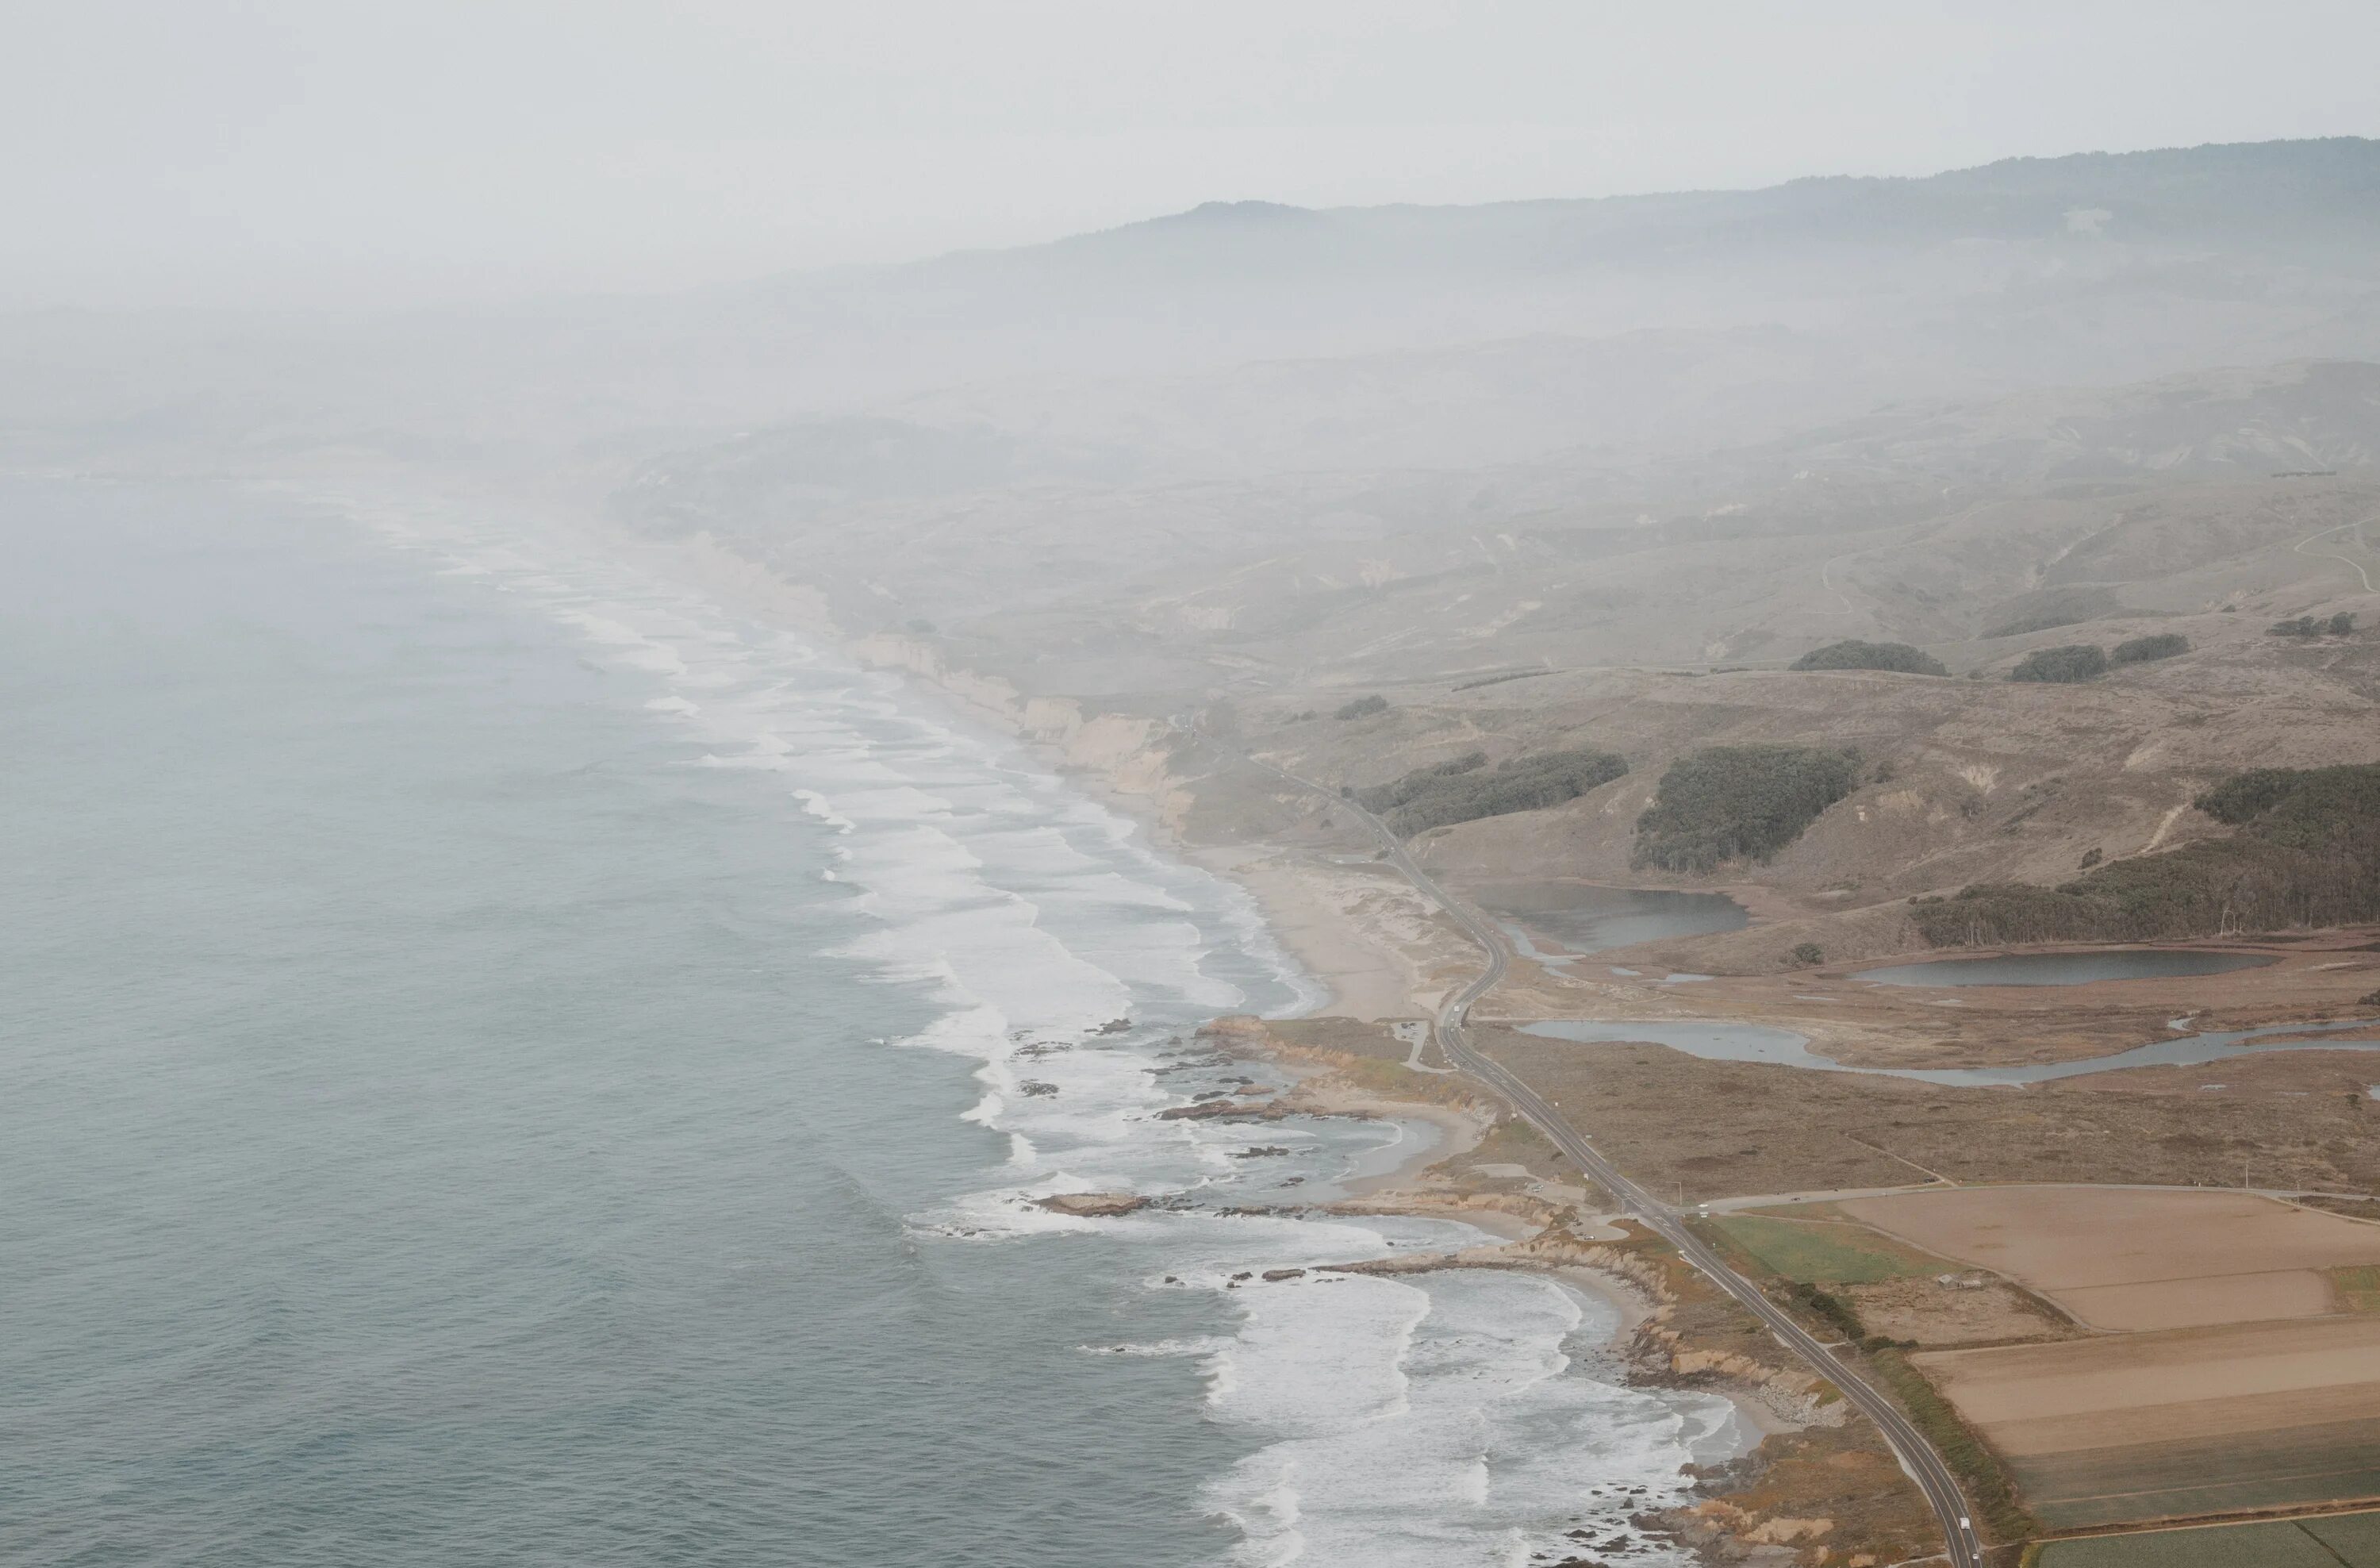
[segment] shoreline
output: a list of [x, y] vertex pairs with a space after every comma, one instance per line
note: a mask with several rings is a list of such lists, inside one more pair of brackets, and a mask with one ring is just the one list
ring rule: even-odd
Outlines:
[[[834, 625], [820, 594], [705, 536], [698, 541], [633, 541], [689, 566], [701, 588], [720, 593], [743, 612], [825, 641], [861, 668], [896, 675], [914, 691], [965, 723], [984, 724], [1014, 741], [1070, 785], [1143, 827], [1155, 849], [1232, 883], [1249, 898], [1269, 934], [1308, 976], [1328, 990], [1330, 999], [1298, 1016], [1345, 1016], [1364, 1022], [1434, 1017], [1438, 994], [1404, 954], [1390, 952], [1335, 907], [1288, 861], [1296, 852], [1259, 842], [1222, 845], [1193, 845], [1166, 819], [1161, 770], [1145, 789], [1125, 789], [1113, 771], [1085, 763], [1057, 738], [1034, 731], [1009, 707], [988, 701], [980, 677], [955, 684], [936, 672], [870, 657], [866, 643]], [[1383, 1094], [1347, 1083], [1327, 1064], [1296, 1062], [1282, 1051], [1259, 1046], [1269, 1059], [1293, 1072], [1299, 1108], [1317, 1113], [1429, 1124], [1439, 1140], [1403, 1156], [1389, 1170], [1351, 1183], [1347, 1201], [1375, 1205], [1370, 1211], [1461, 1220], [1500, 1238], [1496, 1251], [1525, 1245], [1545, 1230], [1524, 1216], [1482, 1205], [1447, 1205], [1411, 1186], [1427, 1169], [1476, 1149], [1495, 1122], [1447, 1104]], [[1516, 1258], [1467, 1265], [1549, 1273], [1612, 1306], [1618, 1322], [1607, 1348], [1622, 1362], [1621, 1377], [1639, 1387], [1663, 1386], [1640, 1378], [1627, 1353], [1661, 1308], [1652, 1293], [1617, 1270]], [[1727, 1399], [1755, 1440], [1747, 1457], [1768, 1437], [1802, 1428], [1749, 1388], [1710, 1389]]]
[[1036, 703], [1067, 708], [1082, 731], [1099, 721], [1084, 721], [1073, 700], [1022, 699], [998, 681], [938, 668], [938, 661], [887, 659], [892, 638], [855, 635], [836, 624], [820, 593], [706, 535], [681, 541], [650, 541], [587, 518], [604, 540], [671, 560], [697, 585], [754, 619], [818, 638], [864, 670], [892, 675], [960, 721], [986, 726], [1017, 743], [1064, 782], [1143, 827], [1155, 849], [1232, 883], [1250, 899], [1267, 931], [1330, 996], [1310, 1013], [1371, 1021], [1431, 1017], [1439, 993], [1407, 954], [1391, 947], [1328, 900], [1316, 869], [1302, 867], [1296, 851], [1258, 841], [1213, 845], [1192, 843], [1168, 817], [1163, 800], [1171, 778], [1161, 766], [1134, 768], [1135, 787], [1125, 787], [1125, 765], [1146, 757], [1146, 748], [1099, 747], [1099, 762], [1078, 755], [1061, 736], [1027, 722]]
[[1149, 819], [1153, 837], [1161, 834], [1169, 851], [1242, 888], [1254, 902], [1274, 937], [1331, 995], [1319, 1011], [1368, 1022], [1427, 1016], [1416, 1005], [1425, 982], [1408, 960], [1373, 942], [1329, 904], [1312, 877], [1302, 873], [1282, 851], [1268, 845], [1196, 846], [1165, 831], [1162, 820]]
[[[946, 679], [943, 673], [881, 658], [834, 625], [820, 594], [710, 539], [673, 541], [638, 538], [579, 514], [563, 520], [650, 563], [661, 562], [735, 614], [815, 639], [863, 669], [895, 675], [914, 696], [950, 718], [1005, 735], [1069, 785], [1146, 829], [1153, 849], [1233, 884], [1248, 898], [1266, 932], [1330, 998], [1298, 1014], [1372, 1022], [1434, 1016], [1439, 996], [1415, 963], [1326, 897], [1319, 870], [1300, 874], [1295, 851], [1260, 843], [1204, 846], [1188, 842], [1165, 810], [1171, 776], [1152, 742], [1153, 721], [1084, 716], [1072, 702], [1037, 705], [1064, 710], [1061, 723], [1035, 724], [1003, 683]], [[1577, 1243], [1536, 1218], [1415, 1189], [1428, 1169], [1476, 1149], [1500, 1118], [1455, 1105], [1402, 1097], [1356, 1085], [1321, 1061], [1299, 1064], [1269, 1049], [1263, 1054], [1293, 1072], [1282, 1111], [1423, 1124], [1437, 1134], [1428, 1144], [1401, 1153], [1387, 1170], [1350, 1181], [1345, 1200], [1378, 1214], [1459, 1220], [1497, 1239], [1455, 1266], [1548, 1275], [1613, 1307], [1615, 1324], [1606, 1347], [1619, 1382], [1649, 1392], [1692, 1386], [1726, 1399], [1748, 1441], [1737, 1457], [1750, 1457], [1769, 1436], [1802, 1428], [1758, 1396], [1754, 1380], [1706, 1377], [1691, 1385], [1658, 1376], [1645, 1363], [1648, 1329], [1665, 1311], [1657, 1292], [1622, 1271], [1557, 1253], [1533, 1258], [1518, 1251], [1533, 1244], [1576, 1251]], [[1104, 744], [1079, 746], [1088, 733]]]
[[[787, 631], [855, 672], [892, 675], [903, 699], [931, 716], [1001, 736], [1065, 786], [1145, 830], [1148, 849], [1237, 888], [1254, 929], [1294, 962], [1297, 1016], [1336, 1018], [1357, 1027], [1434, 1016], [1444, 988], [1476, 969], [1477, 951], [1445, 930], [1419, 896], [1373, 865], [1255, 839], [1210, 846], [1188, 842], [1191, 770], [1175, 772], [1181, 733], [1164, 720], [1092, 711], [1067, 699], [1024, 699], [1002, 681], [941, 669], [931, 647], [921, 668], [892, 638], [855, 639], [834, 624], [821, 595], [710, 538], [671, 541], [636, 536], [556, 497], [490, 497], [527, 503], [524, 522], [697, 591], [757, 632]], [[1782, 1465], [1803, 1476], [1837, 1419], [1771, 1365], [1767, 1351], [1710, 1340], [1676, 1315], [1692, 1309], [1661, 1261], [1633, 1248], [1624, 1234], [1609, 1247], [1585, 1238], [1609, 1232], [1585, 1220], [1578, 1192], [1553, 1205], [1505, 1192], [1516, 1213], [1465, 1199], [1452, 1176], [1441, 1196], [1415, 1188], [1432, 1168], [1476, 1149], [1491, 1126], [1443, 1101], [1487, 1097], [1452, 1080], [1405, 1073], [1402, 1043], [1388, 1058], [1390, 1083], [1359, 1069], [1316, 1111], [1430, 1125], [1437, 1136], [1396, 1150], [1384, 1170], [1348, 1184], [1351, 1201], [1374, 1205], [1374, 1214], [1463, 1222], [1481, 1236], [1473, 1258], [1439, 1259], [1434, 1267], [1528, 1274], [1613, 1307], [1611, 1335], [1580, 1369], [1590, 1380], [1658, 1398], [1682, 1420], [1687, 1407], [1670, 1397], [1689, 1392], [1706, 1400], [1734, 1458], [1713, 1468], [1715, 1454], [1689, 1465], [1656, 1525], [1673, 1549], [1701, 1562], [1741, 1560], [1730, 1541], [1758, 1549], [1763, 1513], [1781, 1526], [1826, 1524], [1791, 1518], [1791, 1498], [1764, 1500], [1755, 1513], [1735, 1505], [1754, 1479]], [[384, 473], [349, 495], [318, 483], [274, 486], [371, 528], [374, 515], [463, 498], [391, 482]]]

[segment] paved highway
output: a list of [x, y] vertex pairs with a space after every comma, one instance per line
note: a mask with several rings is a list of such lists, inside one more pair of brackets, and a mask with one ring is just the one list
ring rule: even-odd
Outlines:
[[1410, 856], [1403, 844], [1378, 818], [1327, 788], [1237, 750], [1195, 729], [1200, 736], [1249, 764], [1359, 818], [1386, 846], [1388, 861], [1461, 927], [1488, 954], [1484, 971], [1443, 1004], [1434, 1025], [1434, 1036], [1450, 1063], [1496, 1091], [1634, 1215], [1763, 1322], [1779, 1341], [1833, 1383], [1878, 1428], [1938, 1516], [1953, 1568], [1982, 1568], [1983, 1555], [1967, 1504], [1949, 1466], [1896, 1405], [1842, 1365], [1831, 1352], [1687, 1228], [1676, 1209], [1661, 1203], [1611, 1167], [1554, 1106], [1500, 1064], [1471, 1048], [1463, 1033], [1469, 1009], [1503, 980], [1511, 954], [1503, 934], [1446, 893]]

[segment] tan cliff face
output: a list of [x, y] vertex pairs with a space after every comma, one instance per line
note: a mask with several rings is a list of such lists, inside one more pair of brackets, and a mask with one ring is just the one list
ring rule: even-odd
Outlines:
[[905, 671], [992, 720], [1010, 734], [1059, 750], [1067, 765], [1096, 772], [1124, 793], [1147, 794], [1162, 771], [1150, 743], [1164, 727], [1152, 721], [1112, 713], [1087, 712], [1084, 703], [1075, 699], [1025, 696], [1010, 680], [953, 663], [940, 646], [923, 638], [880, 633], [857, 638], [849, 645], [855, 657], [870, 667]]

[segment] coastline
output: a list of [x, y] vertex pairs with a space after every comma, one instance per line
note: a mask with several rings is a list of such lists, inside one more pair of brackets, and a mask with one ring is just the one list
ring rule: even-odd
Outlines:
[[[1387, 880], [1360, 867], [1337, 880], [1331, 868], [1263, 843], [1195, 845], [1181, 832], [1178, 786], [1169, 772], [1171, 726], [1116, 715], [1086, 717], [1073, 702], [1019, 701], [1000, 684], [883, 657], [833, 627], [818, 595], [707, 540], [693, 549], [633, 538], [623, 540], [634, 555], [660, 556], [738, 614], [826, 642], [860, 664], [903, 675], [914, 693], [965, 721], [1006, 735], [1077, 789], [1144, 826], [1154, 847], [1241, 888], [1269, 935], [1331, 994], [1302, 1015], [1365, 1024], [1433, 1016], [1442, 990], [1413, 957], [1330, 893], [1354, 887], [1373, 894]], [[1608, 1345], [1614, 1380], [1647, 1392], [1689, 1388], [1723, 1398], [1738, 1420], [1738, 1459], [1747, 1459], [1769, 1435], [1807, 1427], [1760, 1393], [1777, 1369], [1748, 1363], [1728, 1367], [1712, 1352], [1687, 1367], [1660, 1326], [1671, 1306], [1639, 1260], [1609, 1252], [1574, 1202], [1559, 1210], [1541, 1201], [1506, 1205], [1432, 1185], [1431, 1169], [1474, 1152], [1510, 1112], [1480, 1112], [1486, 1099], [1460, 1079], [1408, 1073], [1398, 1060], [1390, 1084], [1352, 1076], [1331, 1064], [1268, 1050], [1265, 1054], [1293, 1069], [1293, 1084], [1273, 1113], [1344, 1115], [1428, 1125], [1436, 1136], [1348, 1187], [1349, 1211], [1462, 1221], [1500, 1239], [1435, 1265], [1548, 1275], [1613, 1307], [1615, 1326]], [[1397, 1258], [1380, 1264], [1429, 1267], [1432, 1260]], [[1681, 1518], [1718, 1501], [1679, 1509]]]
[[1160, 743], [1171, 727], [1116, 715], [1086, 715], [1073, 699], [1023, 698], [1002, 680], [949, 668], [927, 644], [883, 634], [856, 636], [836, 624], [823, 595], [705, 534], [681, 541], [653, 541], [591, 519], [579, 519], [601, 537], [639, 553], [662, 553], [696, 584], [752, 618], [826, 642], [863, 667], [898, 675], [965, 722], [986, 725], [1013, 739], [1085, 794], [1140, 824], [1160, 851], [1229, 881], [1248, 895], [1270, 933], [1331, 996], [1316, 1012], [1367, 1021], [1433, 1016], [1441, 992], [1410, 955], [1368, 926], [1351, 918], [1347, 903], [1324, 881], [1324, 869], [1280, 846], [1257, 842], [1206, 845], [1190, 841], [1170, 804], [1176, 787]]
[[[1155, 753], [1153, 721], [1114, 719], [1114, 726], [1130, 734], [1100, 733], [1105, 720], [1085, 717], [1072, 699], [1022, 699], [1003, 681], [946, 668], [931, 650], [903, 638], [853, 635], [836, 624], [822, 595], [709, 536], [659, 542], [607, 529], [642, 552], [658, 550], [674, 559], [699, 585], [761, 621], [825, 639], [862, 666], [894, 673], [966, 722], [986, 724], [1014, 740], [1086, 794], [1139, 823], [1160, 851], [1229, 881], [1247, 894], [1272, 936], [1331, 996], [1305, 1016], [1336, 1016], [1362, 1022], [1432, 1017], [1440, 992], [1409, 958], [1353, 920], [1318, 889], [1314, 869], [1296, 864], [1295, 852], [1259, 842], [1215, 845], [1191, 843], [1166, 805], [1172, 780]], [[1405, 1156], [1390, 1171], [1359, 1180], [1357, 1197], [1378, 1211], [1444, 1217], [1453, 1211], [1413, 1185], [1430, 1167], [1472, 1150], [1493, 1124], [1441, 1102], [1335, 1081], [1332, 1068], [1269, 1048], [1265, 1053], [1297, 1074], [1298, 1111], [1420, 1122], [1437, 1128], [1441, 1141]], [[1656, 1310], [1642, 1284], [1623, 1272], [1578, 1264], [1565, 1272], [1620, 1311], [1624, 1340]], [[1461, 1217], [1518, 1245], [1543, 1228], [1522, 1216], [1486, 1206], [1464, 1206]], [[1746, 1420], [1766, 1430], [1778, 1425], [1774, 1414], [1750, 1394], [1728, 1393]], [[1536, 1267], [1516, 1258], [1509, 1267]]]
[[1150, 818], [1152, 831], [1164, 834], [1169, 850], [1240, 886], [1255, 901], [1274, 936], [1332, 995], [1324, 1011], [1365, 1021], [1427, 1016], [1417, 1002], [1426, 982], [1409, 960], [1373, 939], [1367, 931], [1349, 921], [1313, 878], [1284, 854], [1263, 845], [1197, 847], [1165, 831], [1162, 821]]

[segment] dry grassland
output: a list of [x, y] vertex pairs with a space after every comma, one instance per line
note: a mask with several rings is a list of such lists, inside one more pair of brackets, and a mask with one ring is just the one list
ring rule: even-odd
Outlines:
[[2224, 1064], [2218, 1076], [2207, 1069], [2142, 1069], [2014, 1089], [1946, 1088], [1893, 1078], [1700, 1059], [1654, 1044], [1577, 1044], [1487, 1024], [1476, 1028], [1477, 1043], [1549, 1097], [1621, 1168], [1665, 1197], [1688, 1200], [1912, 1185], [1937, 1173], [1960, 1182], [2092, 1182], [2236, 1186], [2243, 1152], [2252, 1158], [2257, 1186], [2380, 1192], [2380, 1104], [2366, 1093], [2380, 1069], [2371, 1053], [2302, 1052]]

